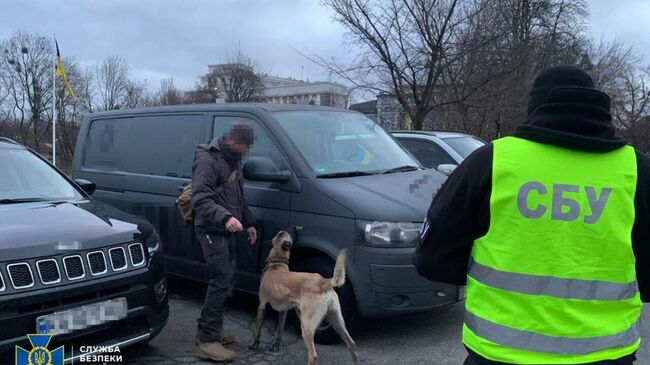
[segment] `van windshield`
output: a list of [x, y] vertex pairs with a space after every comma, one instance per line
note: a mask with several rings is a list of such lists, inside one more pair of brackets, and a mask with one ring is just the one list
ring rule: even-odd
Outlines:
[[0, 196], [0, 204], [5, 204], [38, 201], [65, 200], [77, 200], [83, 198], [80, 193], [54, 169], [27, 150], [19, 149], [3, 149], [0, 153]]
[[414, 169], [421, 166], [391, 138], [386, 131], [371, 120], [361, 114], [341, 111], [286, 111], [273, 113], [276, 119], [299, 149], [315, 173], [320, 176], [340, 174], [342, 176], [347, 173], [357, 175]]

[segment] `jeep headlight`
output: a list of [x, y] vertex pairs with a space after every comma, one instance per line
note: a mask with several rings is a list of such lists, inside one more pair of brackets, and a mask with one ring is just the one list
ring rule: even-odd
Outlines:
[[150, 235], [146, 240], [146, 244], [148, 252], [150, 257], [153, 255], [162, 251], [162, 244], [158, 234], [156, 230], [154, 228], [153, 234]]
[[365, 225], [364, 236], [364, 244], [381, 247], [416, 247], [417, 241], [421, 225], [420, 223], [406, 222], [387, 222], [375, 221]]

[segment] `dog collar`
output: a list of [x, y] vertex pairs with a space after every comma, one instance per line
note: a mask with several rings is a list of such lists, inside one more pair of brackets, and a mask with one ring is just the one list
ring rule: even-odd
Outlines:
[[266, 264], [284, 264], [289, 265], [289, 261], [287, 258], [281, 257], [268, 257], [266, 260]]

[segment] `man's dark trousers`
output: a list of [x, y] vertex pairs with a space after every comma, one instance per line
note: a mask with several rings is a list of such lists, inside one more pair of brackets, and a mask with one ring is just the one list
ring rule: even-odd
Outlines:
[[203, 306], [200, 317], [198, 321], [197, 340], [204, 343], [220, 341], [223, 330], [224, 304], [225, 300], [231, 296], [232, 292], [234, 271], [236, 267], [235, 236], [231, 235], [226, 236], [207, 232], [201, 228], [197, 227], [195, 231], [197, 238], [201, 245], [204, 258], [206, 262], [209, 274], [209, 282]]

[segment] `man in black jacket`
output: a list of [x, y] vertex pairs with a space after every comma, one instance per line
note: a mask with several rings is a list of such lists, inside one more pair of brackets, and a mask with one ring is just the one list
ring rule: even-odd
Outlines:
[[196, 236], [200, 242], [209, 273], [210, 279], [204, 303], [198, 323], [197, 337], [198, 353], [199, 357], [219, 361], [232, 361], [235, 357], [235, 353], [224, 348], [223, 344], [233, 343], [234, 338], [223, 334], [224, 301], [231, 295], [233, 275], [236, 267], [235, 233], [246, 230], [250, 244], [254, 244], [258, 236], [254, 226], [255, 222], [244, 198], [244, 188], [240, 161], [254, 142], [253, 129], [247, 124], [235, 124], [222, 138], [216, 138], [209, 144], [199, 145], [195, 152], [192, 170], [192, 207], [194, 211], [194, 222]]
[[[419, 274], [431, 280], [458, 285], [468, 285], [468, 266], [471, 271], [473, 251], [476, 241], [487, 236], [489, 228], [498, 222], [491, 222], [491, 217], [499, 217], [498, 212], [491, 212], [493, 185], [502, 184], [502, 180], [493, 180], [495, 144], [487, 144], [471, 154], [453, 173], [435, 197], [428, 212], [413, 260]], [[528, 117], [516, 130], [515, 137], [536, 143], [540, 146], [555, 146], [576, 151], [586, 151], [605, 154], [625, 147], [628, 143], [616, 135], [610, 112], [610, 101], [606, 94], [594, 89], [592, 78], [581, 69], [571, 66], [558, 66], [542, 72], [536, 79], [529, 96]], [[650, 183], [650, 158], [636, 151], [637, 180], [635, 195], [630, 200], [630, 209], [634, 208], [631, 231], [631, 242], [636, 264], [630, 261], [631, 268], [636, 267], [636, 275], [641, 301], [646, 302], [650, 301], [650, 279], [648, 273], [650, 254], [649, 239], [650, 197], [648, 190]], [[512, 362], [499, 362], [485, 358], [466, 346], [469, 354], [465, 364], [478, 365], [508, 364]], [[632, 364], [635, 359], [635, 353], [627, 352], [623, 357], [600, 360], [591, 364]], [[535, 290], [551, 290], [543, 284], [538, 288], [523, 287], [517, 283], [502, 283], [506, 287], [528, 293]], [[491, 331], [483, 332], [484, 336], [498, 338], [500, 334], [514, 332], [502, 326], [491, 326]], [[497, 310], [502, 303], [493, 303], [483, 296], [473, 299]], [[504, 343], [521, 344], [517, 336], [504, 337]], [[523, 233], [509, 232], [510, 237], [503, 237], [503, 242], [512, 240]], [[496, 283], [503, 272], [492, 271], [496, 276], [486, 279]], [[566, 245], [573, 245], [571, 241], [558, 236], [557, 240]], [[531, 296], [530, 308], [535, 314], [535, 296]], [[534, 282], [537, 278], [533, 276], [519, 275]], [[568, 351], [584, 352], [585, 348], [572, 348]], [[568, 292], [576, 287], [569, 286], [580, 282], [574, 280], [568, 287]], [[593, 249], [597, 252], [600, 245], [594, 242]], [[558, 280], [551, 278], [550, 282], [563, 283], [562, 279]], [[493, 247], [499, 247], [499, 239], [495, 239]], [[504, 277], [518, 277], [516, 273], [511, 276], [507, 272]], [[539, 340], [530, 346], [542, 346]], [[547, 198], [552, 191], [545, 192], [540, 189], [544, 194]], [[530, 214], [526, 207], [524, 199], [524, 212]], [[496, 257], [502, 253], [492, 251]], [[609, 171], [601, 171], [605, 177]], [[588, 295], [604, 294], [592, 292]], [[517, 206], [516, 195], [513, 205]]]

